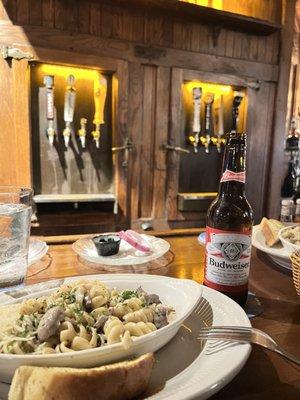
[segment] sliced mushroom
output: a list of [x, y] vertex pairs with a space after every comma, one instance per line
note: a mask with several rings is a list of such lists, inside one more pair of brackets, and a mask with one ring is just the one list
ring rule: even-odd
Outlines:
[[46, 312], [41, 319], [37, 330], [37, 335], [39, 340], [41, 341], [45, 341], [50, 337], [54, 335], [57, 332], [60, 325], [60, 322], [64, 319], [65, 315], [64, 311], [59, 307], [53, 307]]
[[101, 315], [96, 322], [95, 321], [94, 327], [97, 331], [103, 328], [104, 325], [109, 318], [109, 317], [105, 315]]
[[145, 295], [146, 305], [155, 304], [161, 304], [161, 302], [159, 296], [156, 294], [147, 294]]
[[83, 299], [83, 305], [84, 309], [88, 312], [92, 311], [92, 300], [89, 294], [86, 294]]
[[167, 315], [168, 309], [164, 307], [160, 307], [156, 309], [153, 322], [157, 329], [159, 329], [167, 325], [168, 325]]

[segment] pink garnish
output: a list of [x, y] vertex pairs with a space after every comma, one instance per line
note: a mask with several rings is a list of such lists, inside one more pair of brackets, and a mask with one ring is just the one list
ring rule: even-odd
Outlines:
[[128, 230], [126, 231], [122, 231], [118, 232], [119, 237], [128, 243], [133, 247], [143, 252], [148, 252], [150, 251], [150, 247], [146, 240], [139, 234], [136, 232], [132, 230]]

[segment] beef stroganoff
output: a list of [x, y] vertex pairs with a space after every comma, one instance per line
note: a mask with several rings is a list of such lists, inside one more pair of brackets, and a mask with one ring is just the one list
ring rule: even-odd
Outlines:
[[88, 349], [120, 343], [127, 349], [131, 347], [132, 338], [142, 336], [168, 325], [170, 313], [174, 312], [172, 307], [162, 304], [158, 294], [149, 294], [140, 287], [135, 290], [120, 291], [115, 288], [111, 290], [100, 281], [88, 281], [80, 280], [62, 286], [55, 292], [48, 296], [27, 300], [20, 305], [19, 313], [15, 320], [0, 331], [0, 353], [21, 354], [33, 353], [38, 354], [64, 353]]

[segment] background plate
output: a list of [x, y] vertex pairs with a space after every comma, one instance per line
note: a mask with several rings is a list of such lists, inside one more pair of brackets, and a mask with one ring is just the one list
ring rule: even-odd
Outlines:
[[272, 247], [268, 247], [265, 242], [265, 239], [261, 230], [260, 225], [253, 226], [252, 243], [253, 246], [267, 254], [272, 260], [274, 262], [278, 265], [286, 269], [291, 270], [291, 262], [289, 257], [291, 253], [286, 250], [280, 243]]
[[79, 239], [72, 246], [73, 250], [80, 256], [90, 262], [109, 265], [134, 265], [146, 263], [156, 259], [164, 255], [170, 248], [170, 244], [166, 240], [149, 235], [142, 234], [143, 237], [151, 247], [150, 252], [146, 253], [139, 251], [135, 249], [123, 240], [121, 240], [120, 249], [118, 254], [111, 256], [99, 256], [92, 240], [91, 237]]

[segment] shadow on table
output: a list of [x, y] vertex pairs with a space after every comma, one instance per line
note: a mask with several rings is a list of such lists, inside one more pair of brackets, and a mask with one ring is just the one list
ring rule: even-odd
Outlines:
[[264, 320], [268, 320], [277, 321], [281, 323], [286, 323], [300, 325], [300, 304], [296, 304], [288, 301], [267, 298], [260, 296], [258, 296], [263, 308], [262, 316]]
[[267, 354], [260, 348], [253, 347], [252, 352], [245, 366], [235, 379], [234, 379], [223, 389], [218, 393], [211, 397], [211, 399], [218, 400], [233, 400], [237, 399], [250, 400], [280, 400], [294, 400], [300, 397], [300, 379], [293, 382], [293, 385], [281, 382], [278, 377], [277, 372]]

